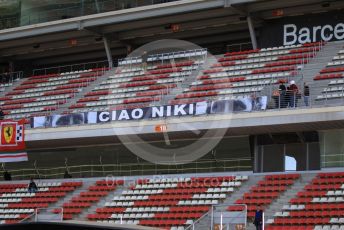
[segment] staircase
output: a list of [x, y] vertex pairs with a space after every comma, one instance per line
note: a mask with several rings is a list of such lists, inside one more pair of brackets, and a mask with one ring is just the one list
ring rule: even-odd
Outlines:
[[186, 229], [187, 230], [210, 230], [211, 228], [211, 218], [212, 210], [210, 210], [200, 218], [199, 219], [195, 221], [193, 225], [189, 225]]
[[301, 174], [301, 177], [297, 180], [296, 180], [292, 186], [288, 188], [288, 190], [281, 195], [272, 203], [267, 207], [264, 212], [265, 220], [266, 221], [269, 219], [273, 219], [275, 213], [282, 210], [283, 205], [284, 205], [288, 204], [290, 199], [296, 197], [297, 193], [301, 191], [302, 191], [305, 186], [305, 185], [309, 184], [316, 175], [317, 174]]
[[[186, 76], [184, 80], [176, 85], [178, 86], [172, 89], [171, 89], [167, 95], [163, 95], [159, 104], [165, 105], [168, 104], [169, 101], [175, 99], [175, 97], [179, 94], [183, 93], [185, 89], [189, 88], [192, 82], [196, 81], [197, 77], [201, 72], [202, 74], [203, 70], [208, 69], [207, 63], [199, 63], [197, 69], [193, 70], [190, 75]], [[207, 60], [205, 59], [204, 61], [206, 62]]]
[[[327, 86], [330, 81], [331, 80], [327, 80], [315, 81], [312, 79], [324, 68], [325, 68], [328, 62], [332, 61], [333, 58], [344, 45], [344, 41], [341, 41], [337, 42], [330, 42], [325, 44], [322, 49], [317, 54], [315, 58], [311, 59], [309, 63], [305, 65], [301, 73], [303, 76], [303, 81], [308, 83], [310, 90], [311, 99], [309, 103], [314, 104], [316, 96], [321, 94], [323, 88]], [[299, 87], [301, 90], [303, 86], [300, 85]]]
[[84, 181], [83, 182], [82, 186], [77, 188], [73, 191], [69, 193], [61, 199], [59, 200], [55, 203], [49, 206], [49, 209], [43, 210], [41, 213], [43, 214], [51, 211], [56, 208], [62, 208], [64, 203], [66, 203], [71, 200], [71, 198], [77, 195], [81, 192], [87, 191], [89, 186], [93, 184], [95, 182]]
[[[216, 207], [218, 212], [219, 211], [225, 211], [229, 205], [236, 203], [235, 202], [235, 201], [241, 198], [245, 192], [249, 191], [251, 187], [257, 184], [257, 182], [261, 180], [265, 176], [254, 175], [256, 176], [250, 176], [247, 181], [243, 183], [240, 187], [232, 192], [223, 202], [223, 203]], [[211, 226], [211, 211], [209, 211], [207, 215], [205, 215], [195, 222], [194, 227], [194, 229], [201, 230], [209, 230], [209, 226]], [[192, 229], [192, 228], [193, 227], [189, 228]]]
[[96, 80], [92, 82], [86, 87], [80, 88], [80, 91], [72, 98], [67, 101], [68, 102], [60, 106], [59, 107], [54, 113], [58, 114], [62, 114], [63, 112], [67, 111], [70, 106], [77, 103], [77, 101], [85, 96], [85, 94], [91, 91], [97, 86], [104, 81], [108, 79], [109, 76], [113, 75], [114, 72], [113, 69], [105, 72], [104, 73], [104, 74], [98, 77], [97, 78]]
[[89, 208], [85, 209], [83, 209], [82, 213], [78, 215], [75, 215], [74, 219], [77, 219], [82, 221], [86, 221], [88, 220], [87, 218], [88, 214], [93, 214], [95, 213], [97, 208], [104, 207], [106, 202], [111, 202], [114, 196], [120, 196], [125, 189], [124, 185], [117, 185], [117, 186], [115, 191], [109, 192], [107, 196], [103, 197], [97, 202], [93, 203]]
[[[269, 219], [273, 219], [274, 214], [282, 209], [283, 205], [287, 204], [291, 198], [295, 197], [297, 193], [303, 190], [304, 186], [312, 181], [316, 174], [302, 174], [300, 178], [294, 182], [294, 184], [290, 187], [267, 207], [264, 212], [265, 220], [266, 221]], [[234, 204], [236, 200], [241, 198], [245, 192], [249, 191], [251, 187], [255, 186], [258, 182], [264, 178], [264, 176], [255, 175], [250, 177], [248, 181], [243, 184], [228, 197], [224, 200], [223, 205], [215, 208], [219, 211], [225, 211], [230, 204]], [[211, 211], [210, 211], [194, 223], [194, 229], [205, 230], [209, 230], [209, 226], [211, 226]], [[246, 228], [248, 230], [254, 230], [257, 228], [253, 225], [252, 221], [248, 220]]]
[[247, 192], [261, 180], [265, 177], [264, 176], [256, 175], [252, 176], [250, 176], [248, 180], [241, 185], [237, 190], [234, 190], [234, 192], [230, 194], [230, 196], [225, 199], [223, 203], [225, 204], [229, 204], [226, 206], [222, 208], [224, 209], [218, 209], [221, 211], [225, 211], [227, 207], [228, 206], [231, 204], [234, 204], [236, 200], [241, 199], [244, 193]]
[[4, 86], [4, 91], [0, 91], [0, 97], [4, 97], [7, 93], [12, 91], [24, 81], [27, 80], [23, 78], [15, 81], [14, 80], [11, 86], [5, 87]]

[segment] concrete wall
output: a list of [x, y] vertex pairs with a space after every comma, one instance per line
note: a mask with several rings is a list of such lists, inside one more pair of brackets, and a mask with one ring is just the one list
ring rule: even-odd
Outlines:
[[[223, 138], [216, 147], [212, 151], [204, 156], [195, 163], [195, 162], [184, 165], [156, 165], [145, 161], [131, 152], [122, 144], [83, 147], [59, 149], [28, 151], [29, 161], [25, 162], [6, 163], [5, 167], [9, 170], [33, 169], [35, 164], [38, 169], [47, 168], [47, 169], [60, 167], [60, 169], [48, 170], [39, 170], [40, 174], [49, 174], [58, 173], [52, 178], [61, 178], [65, 170], [66, 162], [74, 177], [87, 177], [113, 175], [116, 176], [139, 175], [151, 175], [158, 174], [208, 172], [243, 171], [252, 170], [252, 163], [250, 159], [250, 149], [248, 136]], [[195, 140], [182, 140], [180, 141], [171, 141], [171, 146], [166, 146], [165, 142], [153, 142], [154, 146], [167, 149], [177, 148], [191, 144]], [[244, 158], [248, 159], [238, 161], [234, 160]], [[84, 164], [83, 168], [72, 166], [79, 166]], [[225, 161], [225, 159], [234, 159], [231, 161]], [[102, 164], [111, 166], [102, 167]], [[199, 163], [201, 161], [207, 161], [204, 163]], [[29, 171], [35, 174], [35, 171]], [[82, 174], [78, 171], [84, 171]]]
[[258, 163], [257, 168], [257, 172], [272, 172], [285, 171], [285, 156], [294, 157], [297, 163], [296, 171], [316, 170], [320, 170], [320, 148], [319, 143], [288, 143], [286, 144], [279, 144], [265, 145], [257, 146], [258, 151], [256, 152], [258, 153], [256, 162]]
[[328, 130], [319, 132], [320, 140], [321, 164], [323, 168], [330, 167], [343, 167], [344, 165], [344, 130], [342, 129], [339, 129], [335, 130]]

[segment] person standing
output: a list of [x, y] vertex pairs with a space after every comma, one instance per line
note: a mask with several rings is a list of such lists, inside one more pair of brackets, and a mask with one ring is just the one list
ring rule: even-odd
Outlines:
[[293, 79], [290, 83], [289, 89], [290, 97], [290, 107], [297, 107], [298, 93], [298, 89], [297, 85], [296, 85], [294, 80]]
[[282, 80], [280, 81], [279, 90], [279, 107], [281, 108], [285, 108], [286, 106], [286, 86], [284, 85], [284, 81]]
[[11, 181], [12, 179], [11, 175], [6, 169], [3, 174], [4, 180], [7, 181]]
[[31, 178], [28, 188], [28, 192], [33, 193], [35, 193], [38, 189], [37, 185], [36, 184], [33, 179], [34, 178]]
[[255, 214], [254, 223], [255, 227], [256, 225], [256, 230], [262, 230], [263, 218], [263, 211], [261, 210], [257, 210]]
[[0, 109], [0, 120], [4, 120], [5, 114], [1, 108]]
[[67, 169], [64, 174], [64, 177], [65, 179], [72, 178], [72, 177], [71, 173], [70, 175]]
[[305, 81], [304, 83], [304, 87], [303, 91], [304, 101], [305, 106], [309, 106], [309, 101], [310, 91], [309, 87]]

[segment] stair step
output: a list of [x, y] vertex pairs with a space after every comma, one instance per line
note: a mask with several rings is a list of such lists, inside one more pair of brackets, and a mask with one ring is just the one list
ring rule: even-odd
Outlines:
[[316, 175], [317, 174], [312, 174], [311, 176], [307, 175], [305, 178], [305, 176], [301, 174], [301, 177], [296, 181], [294, 183], [291, 187], [289, 187], [287, 191], [281, 195], [278, 199], [274, 200], [274, 202], [269, 205], [265, 211], [266, 220], [267, 219], [273, 219], [273, 215], [277, 212], [282, 210], [283, 205], [287, 204], [291, 198], [296, 197], [297, 193], [303, 190], [304, 186], [308, 184]]
[[80, 99], [84, 97], [86, 93], [90, 92], [103, 81], [109, 79], [107, 78], [113, 74], [113, 69], [109, 69], [111, 70], [106, 71], [103, 75], [99, 76], [95, 81], [91, 82], [90, 83], [87, 87], [81, 88], [81, 91], [76, 94], [75, 97], [67, 101], [68, 102], [64, 104], [59, 107], [55, 112], [56, 114], [60, 114], [68, 110], [69, 107], [74, 104]]

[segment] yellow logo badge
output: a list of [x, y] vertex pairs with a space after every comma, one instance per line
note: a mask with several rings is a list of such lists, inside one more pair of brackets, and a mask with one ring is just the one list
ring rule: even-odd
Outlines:
[[13, 125], [5, 125], [3, 129], [3, 135], [6, 143], [9, 144], [14, 142], [13, 138], [14, 136], [14, 129]]

